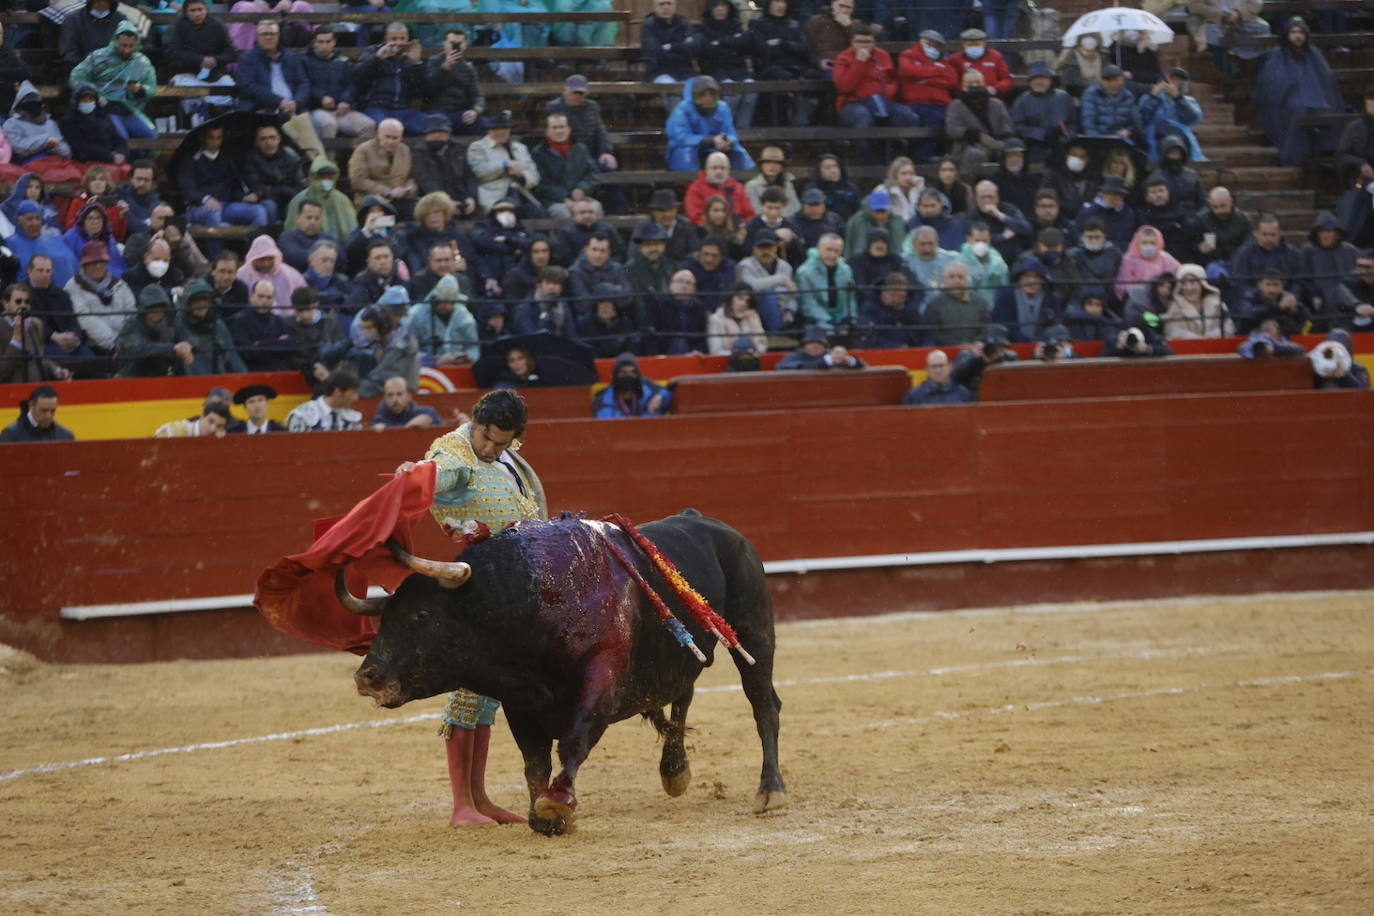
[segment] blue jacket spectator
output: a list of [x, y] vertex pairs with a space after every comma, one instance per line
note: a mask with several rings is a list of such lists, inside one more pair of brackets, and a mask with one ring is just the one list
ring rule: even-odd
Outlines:
[[53, 286], [64, 287], [75, 275], [78, 266], [77, 259], [56, 229], [44, 225], [40, 206], [35, 201], [23, 200], [16, 208], [16, 232], [3, 241], [19, 262], [19, 270], [15, 280], [22, 281], [27, 277], [28, 264], [34, 254], [44, 254], [53, 260]]
[[1134, 210], [1125, 205], [1127, 189], [1121, 177], [1112, 175], [1105, 178], [1092, 201], [1084, 206], [1077, 216], [1072, 231], [1073, 237], [1080, 237], [1087, 223], [1094, 219], [1100, 220], [1109, 242], [1122, 252], [1128, 249], [1137, 226], [1137, 218]]
[[901, 272], [887, 275], [881, 288], [861, 306], [859, 318], [859, 336], [865, 348], [896, 348], [920, 346], [924, 341], [924, 334], [921, 329], [922, 319], [920, 304], [925, 293], [920, 284]]
[[723, 134], [732, 144], [726, 152], [731, 161], [731, 168], [739, 170], [756, 168], [754, 160], [740, 144], [729, 105], [720, 99], [719, 84], [712, 77], [700, 77], [691, 80], [683, 87], [683, 101], [675, 106], [666, 123], [667, 163], [669, 168], [680, 171], [694, 171], [702, 167], [704, 153], [715, 149], [712, 138]]
[[655, 383], [642, 378], [638, 358], [628, 351], [616, 358], [612, 374], [612, 382], [598, 394], [593, 403], [593, 415], [597, 418], [644, 417], [661, 416], [668, 412], [671, 402], [671, 393]]
[[355, 88], [352, 77], [353, 63], [336, 50], [328, 59], [317, 56], [312, 46], [299, 54], [299, 60], [310, 88], [308, 108], [312, 110], [321, 108], [323, 98], [327, 96], [338, 102], [348, 103], [352, 107], [355, 97]]
[[676, 0], [654, 0], [655, 12], [646, 18], [641, 25], [640, 44], [649, 82], [678, 82], [690, 79], [696, 72], [693, 60], [697, 47], [690, 22], [676, 11]]
[[923, 226], [930, 226], [939, 236], [939, 248], [956, 252], [966, 240], [967, 231], [962, 221], [952, 215], [948, 203], [938, 191], [928, 190], [923, 192], [918, 199], [917, 212], [905, 223], [908, 232], [902, 246], [904, 251], [909, 253], [913, 250], [915, 230]]
[[1102, 67], [1101, 80], [1084, 91], [1082, 98], [1081, 117], [1082, 132], [1087, 135], [1110, 136], [1126, 131], [1134, 143], [1142, 134], [1142, 121], [1136, 98], [1124, 85], [1124, 77], [1120, 68], [1113, 64]]
[[[237, 65], [236, 77], [241, 105], [248, 109], [270, 113], [299, 114], [308, 110], [311, 97], [311, 87], [300, 57], [279, 47], [280, 33], [275, 23], [265, 22], [258, 25], [257, 44], [241, 56]], [[282, 108], [284, 102], [294, 103], [294, 109], [288, 112]]]
[[1306, 355], [1304, 348], [1288, 340], [1279, 329], [1276, 320], [1267, 319], [1238, 346], [1237, 351], [1240, 356], [1247, 359], [1258, 359], [1272, 357], [1294, 357]]
[[1165, 137], [1174, 136], [1181, 137], [1187, 145], [1189, 159], [1200, 160], [1205, 158], [1191, 127], [1203, 120], [1203, 109], [1196, 99], [1186, 92], [1188, 72], [1175, 66], [1167, 71], [1163, 82], [1147, 94], [1141, 96], [1138, 103], [1148, 160], [1155, 161], [1159, 159], [1159, 144]]
[[1033, 342], [1041, 339], [1043, 329], [1059, 321], [1059, 302], [1057, 297], [1048, 287], [1045, 281], [1048, 271], [1040, 261], [1033, 259], [1022, 263], [1011, 277], [1013, 285], [998, 290], [993, 304], [992, 321], [1005, 327], [1012, 342]]
[[947, 355], [943, 350], [933, 350], [927, 355], [926, 362], [927, 378], [919, 385], [910, 390], [902, 401], [903, 405], [914, 406], [932, 406], [967, 403], [975, 400], [973, 393], [967, 388], [951, 379], [951, 365]]

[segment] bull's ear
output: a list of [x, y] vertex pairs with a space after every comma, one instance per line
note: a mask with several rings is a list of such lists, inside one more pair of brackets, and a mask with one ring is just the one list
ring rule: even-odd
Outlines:
[[396, 558], [413, 571], [432, 577], [446, 588], [458, 588], [470, 578], [472, 571], [470, 565], [462, 562], [454, 561], [449, 562], [424, 559], [412, 555], [393, 540], [388, 540], [387, 545]]
[[340, 565], [335, 578], [335, 593], [341, 605], [347, 610], [355, 614], [366, 616], [380, 616], [385, 608], [387, 598], [368, 598], [360, 599], [356, 597], [349, 591], [346, 580], [347, 563]]

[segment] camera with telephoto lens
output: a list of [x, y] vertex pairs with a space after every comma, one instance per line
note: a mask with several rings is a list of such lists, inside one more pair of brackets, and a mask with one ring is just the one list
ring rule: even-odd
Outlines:
[[1136, 352], [1145, 346], [1145, 336], [1143, 331], [1139, 328], [1130, 328], [1125, 331], [1124, 345], [1124, 349], [1132, 352]]
[[1051, 341], [1043, 344], [1041, 352], [1042, 358], [1046, 360], [1053, 360], [1059, 358], [1061, 351], [1060, 345], [1056, 342]]

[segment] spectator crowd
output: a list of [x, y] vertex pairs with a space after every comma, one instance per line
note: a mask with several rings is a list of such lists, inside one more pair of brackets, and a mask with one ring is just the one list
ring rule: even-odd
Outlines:
[[[1072, 358], [1075, 344], [1101, 342], [1104, 355], [1165, 356], [1176, 339], [1242, 335], [1245, 356], [1284, 356], [1298, 332], [1349, 334], [1374, 324], [1374, 90], [1348, 124], [1305, 126], [1302, 118], [1344, 110], [1339, 88], [1306, 23], [1296, 16], [1252, 68], [1275, 100], [1259, 117], [1285, 162], [1333, 152], [1351, 181], [1337, 211], [1320, 214], [1296, 247], [1275, 212], [1244, 213], [1231, 186], [1205, 187], [1195, 165], [1206, 157], [1193, 128], [1206, 118], [1184, 68], [1162, 67], [1150, 37], [1124, 32], [1118, 54], [1107, 55], [1105, 36], [1086, 35], [1052, 61], [1034, 60], [1021, 80], [993, 45], [1015, 27], [1017, 3], [983, 0], [984, 29], [964, 27], [964, 16], [899, 3], [859, 8], [850, 0], [794, 12], [788, 0], [768, 0], [747, 23], [729, 0], [709, 1], [694, 24], [669, 0], [656, 0], [640, 31], [646, 80], [684, 87], [665, 101], [664, 156], [668, 168], [697, 174], [680, 192], [660, 186], [636, 214], [612, 178], [620, 159], [587, 78], [574, 73], [544, 105], [539, 137], [517, 138], [510, 112], [488, 108], [468, 41], [524, 46], [609, 40], [603, 29], [429, 27], [419, 36], [403, 23], [303, 26], [287, 16], [223, 24], [202, 0], [186, 0], [172, 23], [147, 33], [106, 0], [89, 0], [66, 11], [56, 35], [70, 94], [59, 117], [13, 45], [41, 41], [41, 32], [5, 36], [0, 77], [8, 117], [0, 127], [0, 173], [13, 188], [0, 205], [0, 298], [11, 334], [0, 381], [39, 383], [99, 375], [154, 376], [297, 370], [317, 395], [289, 429], [355, 425], [351, 397], [385, 396], [388, 417], [415, 419], [399, 391], [415, 392], [421, 366], [473, 365], [495, 355], [497, 385], [537, 383], [545, 342], [558, 337], [617, 363], [597, 415], [663, 413], [671, 398], [641, 375], [638, 356], [721, 353], [743, 368], [769, 348], [796, 347], [779, 368], [862, 367], [852, 349], [928, 346], [963, 348], [952, 362], [932, 355], [924, 397], [939, 403], [976, 397], [978, 373], [1026, 342], [1044, 359]], [[803, 173], [781, 143], [748, 150], [738, 133], [766, 117], [779, 126], [830, 122], [855, 134], [852, 159], [825, 154]], [[129, 147], [158, 135], [149, 107], [161, 84], [224, 92], [181, 101], [184, 139], [164, 166]], [[229, 408], [224, 407], [158, 434], [216, 433]], [[825, 92], [749, 92], [749, 82], [828, 82]], [[1204, 17], [1189, 27], [1200, 49], [1221, 33]], [[346, 164], [338, 163], [336, 137], [353, 138]], [[264, 391], [252, 432], [267, 431]], [[489, 77], [520, 79], [505, 61]], [[850, 178], [877, 165], [879, 180]], [[895, 58], [878, 43], [907, 44]]]

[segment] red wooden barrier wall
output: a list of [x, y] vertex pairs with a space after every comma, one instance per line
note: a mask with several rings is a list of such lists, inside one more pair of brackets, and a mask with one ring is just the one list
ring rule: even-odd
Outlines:
[[[865, 408], [672, 417], [654, 420], [557, 420], [532, 423], [526, 453], [543, 477], [553, 508], [622, 513], [642, 521], [692, 506], [736, 525], [757, 544], [765, 560], [1018, 546], [1062, 545], [1374, 530], [1374, 395], [1369, 392], [1296, 392], [922, 408]], [[6, 491], [0, 638], [59, 657], [94, 657], [79, 640], [95, 632], [123, 633], [128, 643], [104, 657], [176, 656], [185, 648], [157, 644], [164, 622], [56, 623], [60, 606], [251, 593], [259, 569], [309, 543], [311, 519], [344, 512], [400, 461], [421, 455], [434, 434], [419, 430], [200, 440], [127, 440], [10, 447], [0, 451], [0, 478]], [[185, 614], [178, 617], [215, 624], [220, 615]]]

